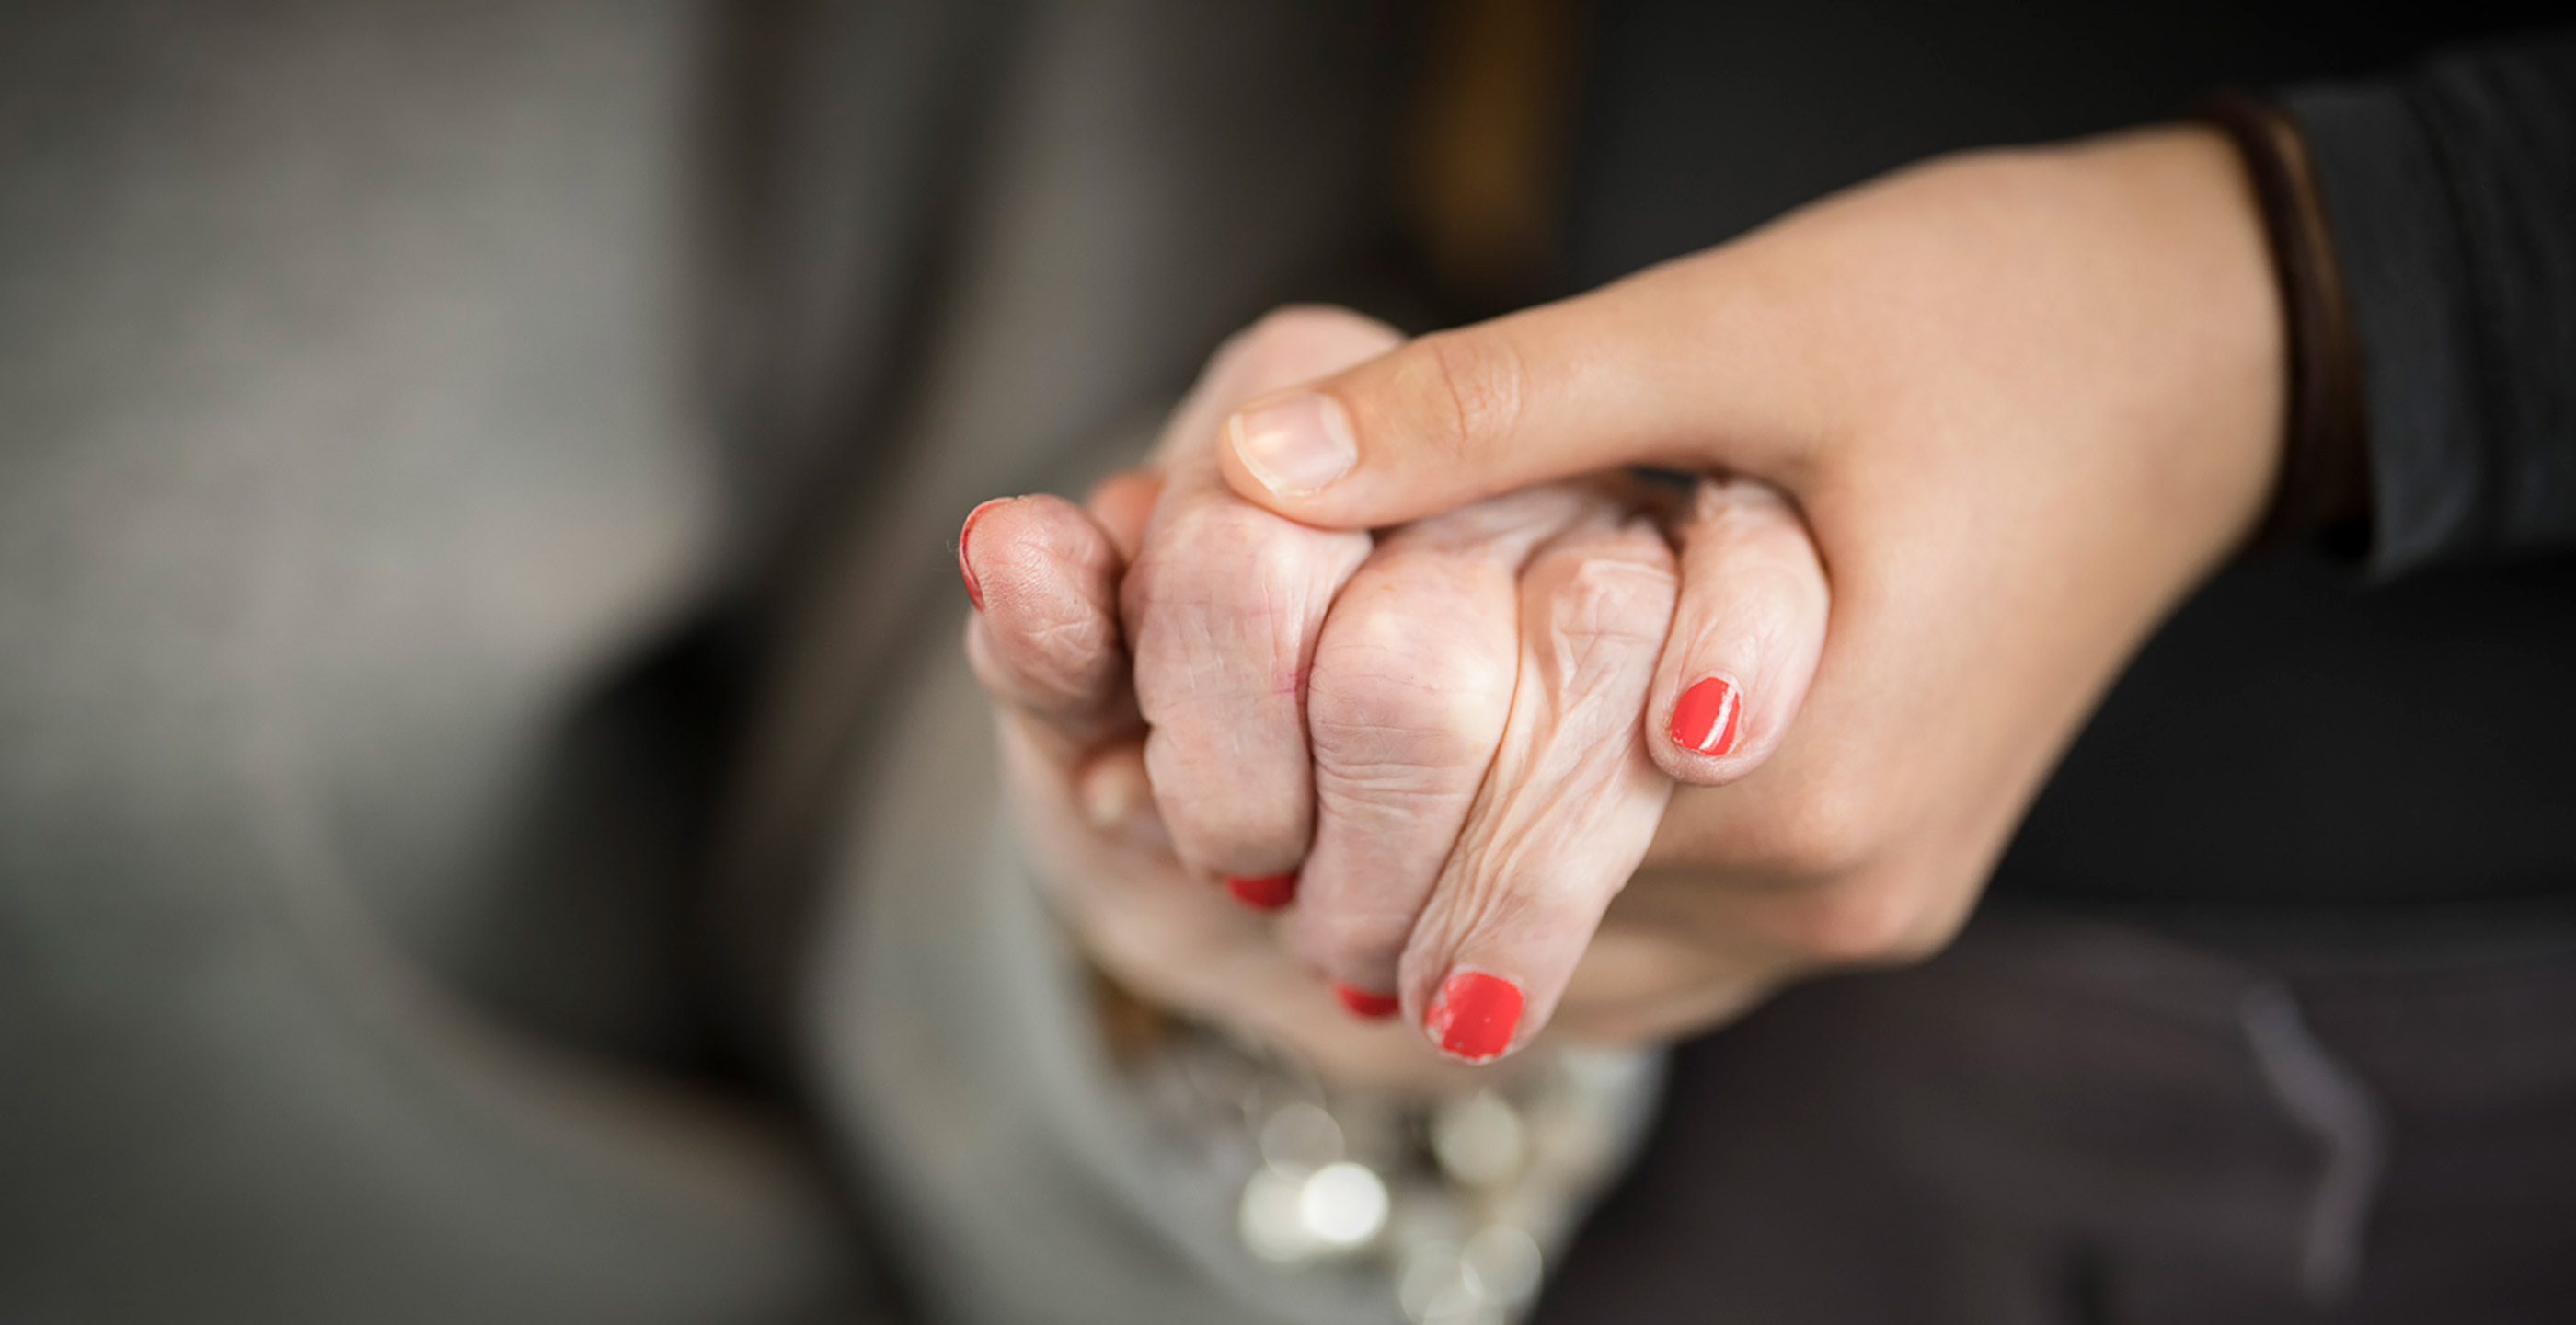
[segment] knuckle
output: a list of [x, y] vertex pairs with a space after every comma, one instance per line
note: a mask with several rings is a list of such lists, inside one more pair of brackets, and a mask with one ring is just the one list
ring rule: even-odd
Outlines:
[[1405, 784], [1420, 780], [1403, 774], [1439, 774], [1459, 770], [1479, 775], [1502, 731], [1514, 677], [1513, 661], [1445, 640], [1435, 624], [1403, 613], [1373, 614], [1333, 633], [1317, 654], [1308, 685], [1309, 723], [1318, 763], [1352, 779]]
[[1550, 627], [1558, 637], [1647, 643], [1660, 648], [1666, 631], [1678, 580], [1669, 567], [1612, 557], [1587, 557], [1571, 567], [1552, 591]]
[[1409, 421], [1440, 458], [1456, 463], [1475, 463], [1505, 451], [1522, 412], [1526, 387], [1523, 364], [1508, 340], [1487, 329], [1468, 329], [1435, 333], [1420, 339], [1405, 371], [1408, 388], [1403, 397], [1413, 401], [1419, 416]]
[[1938, 936], [1926, 935], [1921, 907], [1912, 890], [1874, 882], [1869, 884], [1825, 889], [1794, 909], [1786, 938], [1804, 953], [1829, 966], [1863, 966], [1901, 963], [1926, 954], [1938, 944]]
[[[1290, 525], [1259, 509], [1236, 503], [1208, 503], [1177, 514], [1149, 553], [1138, 560], [1129, 591], [1137, 626], [1135, 642], [1144, 685], [1173, 679], [1158, 665], [1166, 659], [1231, 649], [1228, 658], [1257, 657], [1273, 673], [1299, 653], [1298, 631], [1306, 627], [1343, 566], [1367, 541], [1366, 534], [1322, 534]], [[1241, 667], [1181, 668], [1186, 677], [1240, 681]]]
[[1868, 792], [1844, 781], [1809, 787], [1804, 794], [1788, 798], [1766, 820], [1753, 847], [1756, 855], [1774, 872], [1796, 878], [1825, 879], [1846, 876], [1858, 870], [1870, 857], [1878, 844], [1878, 816]]
[[1176, 512], [1154, 546], [1153, 572], [1159, 580], [1202, 582], [1217, 586], [1237, 581], [1246, 562], [1267, 559], [1285, 540], [1286, 530], [1267, 514], [1237, 503], [1220, 501], [1195, 501]]
[[1567, 565], [1548, 587], [1544, 622], [1548, 647], [1542, 673], [1549, 693], [1566, 698], [1620, 694], [1650, 673], [1670, 624], [1676, 581], [1668, 569], [1618, 558], [1594, 557]]
[[1800, 527], [1796, 510], [1784, 494], [1764, 481], [1740, 478], [1703, 480], [1693, 491], [1691, 526], [1693, 533], [1705, 530], [1713, 535], [1736, 534], [1757, 534], [1768, 530]]

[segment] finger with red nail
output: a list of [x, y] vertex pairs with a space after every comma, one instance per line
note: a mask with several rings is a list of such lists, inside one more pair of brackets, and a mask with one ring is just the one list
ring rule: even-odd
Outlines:
[[1062, 758], [1073, 758], [1122, 735], [1132, 739], [1140, 729], [1128, 683], [1128, 659], [1115, 609], [1124, 562], [1110, 536], [1086, 510], [1060, 498], [1044, 495], [991, 500], [976, 507], [961, 530], [958, 560], [976, 610], [967, 627], [967, 656], [989, 695], [1031, 726], [1032, 735]]
[[1827, 577], [1796, 509], [1774, 487], [1747, 480], [1702, 479], [1679, 521], [1681, 592], [1646, 713], [1647, 745], [1658, 765], [1679, 782], [1716, 786], [1744, 777], [1762, 764], [1792, 727], [1814, 675], [1824, 642], [1829, 603]]
[[1577, 521], [1617, 510], [1608, 494], [1586, 485], [1559, 484], [1482, 502], [1391, 531], [1337, 599], [1327, 620], [1310, 675], [1308, 703], [1318, 808], [1317, 828], [1289, 931], [1300, 955], [1330, 979], [1364, 990], [1393, 991], [1404, 946], [1454, 846], [1504, 733], [1520, 668], [1520, 577], [1536, 548]]
[[1520, 577], [1519, 671], [1503, 739], [1464, 826], [1401, 958], [1401, 984], [1428, 1040], [1452, 1059], [1483, 1064], [1522, 1046], [1544, 1026], [1612, 898], [1644, 858], [1672, 787], [1648, 754], [1640, 722], [1674, 610], [1678, 583], [1673, 553], [1649, 522], [1604, 513], [1591, 516], [1540, 548]]

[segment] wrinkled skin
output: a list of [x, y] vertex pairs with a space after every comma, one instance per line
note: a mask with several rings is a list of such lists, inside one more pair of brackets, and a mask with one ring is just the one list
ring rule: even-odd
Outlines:
[[[1197, 406], [1276, 377], [1319, 380], [1176, 426], [1167, 461], [1213, 430], [1224, 485], [1327, 548], [1334, 587], [1369, 581], [1357, 539], [1509, 493], [1636, 463], [1741, 479], [1700, 497], [1683, 525], [1676, 615], [1633, 736], [1668, 774], [1694, 783], [1671, 796], [1643, 870], [1617, 895], [1560, 998], [1534, 983], [1521, 1040], [1540, 1022], [1627, 1037], [1682, 1034], [1732, 1017], [1782, 983], [1816, 970], [1911, 960], [1947, 942], [2058, 754], [2148, 632], [2247, 538], [2276, 479], [2283, 408], [2283, 325], [2258, 217], [2233, 149], [2208, 130], [2165, 128], [2041, 150], [1971, 154], [1902, 172], [1794, 214], [1759, 233], [1571, 300], [1378, 351], [1344, 339], [1338, 369], [1288, 355], [1232, 378], [1222, 355]], [[1326, 750], [1310, 750], [1302, 784], [1283, 741], [1236, 747], [1291, 768], [1252, 776], [1332, 791], [1319, 824], [1291, 798], [1239, 821], [1196, 807], [1171, 894], [1211, 902], [1201, 871], [1284, 867], [1305, 835], [1334, 847], [1291, 929], [1300, 951], [1343, 979], [1383, 974], [1400, 905], [1327, 914], [1363, 887], [1329, 877], [1372, 853], [1411, 880], [1431, 853], [1338, 800], [1370, 784]], [[1424, 1013], [1429, 969], [1483, 935], [1531, 913], [1509, 905], [1516, 870], [1452, 848], [1394, 959], [1408, 1020]], [[1287, 955], [1238, 930], [1280, 977], [1229, 981], [1202, 952], [1129, 945], [1123, 967], [1139, 985], [1239, 1025], [1277, 1025], [1327, 1003]], [[1696, 678], [1719, 672], [1743, 682], [1743, 740], [1714, 765], [1658, 736]], [[1338, 633], [1315, 591], [1249, 600], [1274, 634], [1263, 683], [1293, 689], [1289, 656], [1320, 670]], [[1309, 672], [1307, 691], [1339, 706], [1317, 740], [1397, 740], [1407, 724], [1371, 709], [1403, 671]], [[1469, 813], [1533, 793], [1551, 757], [1498, 748]], [[1491, 711], [1465, 701], [1429, 710], [1428, 726], [1471, 754]], [[1803, 703], [1778, 694], [1799, 650], [1822, 637]], [[1142, 647], [1160, 605], [1142, 577], [1125, 605]], [[1147, 806], [1141, 771], [1104, 755], [1129, 791], [1090, 803]], [[1226, 796], [1226, 776], [1152, 788], [1165, 800]], [[1155, 691], [1160, 660], [1193, 655], [1141, 649], [1137, 688]], [[1490, 899], [1452, 908], [1438, 895], [1476, 877]], [[1431, 808], [1449, 815], [1456, 784], [1424, 772]], [[1212, 705], [1171, 711], [1180, 725], [1222, 716]], [[1516, 633], [1554, 614], [1524, 605]], [[1188, 611], [1240, 611], [1209, 595]], [[1450, 710], [1487, 714], [1468, 732]], [[1597, 862], [1622, 858], [1611, 833]]]
[[[1671, 789], [1665, 767], [1711, 786], [1756, 768], [1785, 730], [1815, 663], [1825, 614], [1823, 575], [1791, 508], [1758, 485], [1704, 483], [1675, 516], [1686, 559], [1715, 590], [1676, 614], [1677, 557], [1622, 484], [1567, 482], [1505, 495], [1384, 532], [1331, 534], [1279, 519], [1226, 490], [1213, 457], [1214, 420], [1247, 396], [1385, 351], [1395, 334], [1345, 313], [1289, 309], [1224, 348], [1176, 415], [1150, 470], [1106, 483], [1084, 509], [1044, 496], [986, 504], [971, 520], [962, 554], [984, 606], [969, 630], [969, 654], [1003, 711], [1002, 736], [1028, 837], [1093, 953], [1148, 996], [1287, 1043], [1329, 1067], [1375, 1079], [1436, 1079], [1413, 1031], [1359, 1023], [1325, 994], [1325, 979], [1400, 1001], [1404, 1026], [1431, 1017], [1444, 976], [1462, 968], [1504, 977], [1527, 996], [1506, 1048], [1524, 1043], [1549, 1021], [1607, 906], [1643, 858]], [[1648, 693], [1716, 669], [1746, 691], [1741, 740], [1714, 757], [1648, 739]], [[1296, 903], [1275, 927], [1224, 897], [1215, 876], [1298, 873]]]

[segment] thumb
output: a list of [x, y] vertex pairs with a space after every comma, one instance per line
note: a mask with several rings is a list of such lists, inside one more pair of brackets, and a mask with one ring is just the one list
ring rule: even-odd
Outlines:
[[1218, 451], [1226, 480], [1242, 497], [1305, 524], [1344, 529], [1382, 527], [1453, 509], [1501, 492], [1631, 464], [1723, 470], [1776, 479], [1793, 466], [1816, 393], [1800, 391], [1802, 357], [1781, 333], [1780, 305], [1721, 248], [1585, 295], [1414, 340], [1340, 374], [1255, 399], [1228, 415]]

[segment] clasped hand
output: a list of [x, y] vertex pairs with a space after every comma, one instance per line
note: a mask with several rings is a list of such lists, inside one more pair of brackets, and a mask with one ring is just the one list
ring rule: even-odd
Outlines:
[[[2274, 479], [2280, 400], [2280, 325], [2259, 230], [2230, 149], [2208, 133], [2171, 129], [2062, 148], [1937, 162], [1826, 202], [1755, 235], [1566, 302], [1410, 342], [1348, 313], [1277, 313], [1217, 354], [1144, 470], [1109, 481], [1082, 507], [1044, 496], [989, 503], [970, 517], [959, 555], [979, 607], [967, 648], [998, 709], [1011, 791], [1032, 850], [1089, 951], [1140, 993], [1292, 1046], [1330, 1071], [1418, 1080], [1437, 1060], [1492, 1061], [1548, 1029], [1612, 1038], [1671, 1035], [1719, 1022], [1803, 971], [1916, 957], [1952, 934], [2048, 767], [2145, 633], [2243, 538]], [[1664, 510], [1614, 474], [1634, 463], [1704, 476]]]

